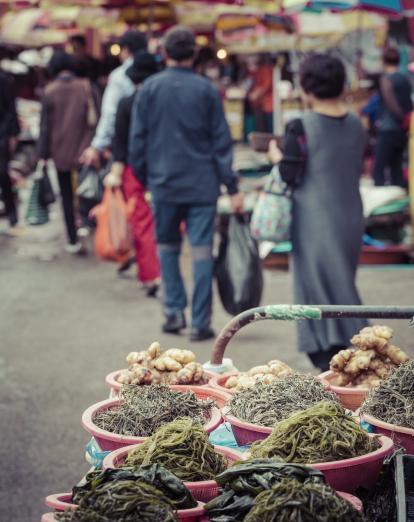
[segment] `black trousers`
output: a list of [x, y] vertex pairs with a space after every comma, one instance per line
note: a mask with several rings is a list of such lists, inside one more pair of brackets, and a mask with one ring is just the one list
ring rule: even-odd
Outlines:
[[75, 222], [74, 199], [71, 171], [62, 171], [58, 170], [58, 180], [60, 188], [62, 205], [68, 240], [70, 244], [77, 244], [77, 231]]
[[17, 215], [17, 210], [13, 192], [11, 180], [9, 175], [6, 170], [0, 173], [0, 185], [2, 197], [5, 207], [6, 213], [8, 217], [11, 226], [16, 225], [18, 220]]
[[405, 149], [407, 145], [407, 134], [403, 129], [392, 131], [379, 131], [375, 153], [375, 161], [373, 177], [376, 186], [384, 186], [386, 179], [385, 174], [388, 167], [390, 171], [390, 181], [392, 185], [402, 186], [406, 186], [403, 175], [403, 157]]

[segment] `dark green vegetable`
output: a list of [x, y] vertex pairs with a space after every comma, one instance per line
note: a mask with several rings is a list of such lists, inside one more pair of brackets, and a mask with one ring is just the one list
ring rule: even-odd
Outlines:
[[236, 464], [221, 474], [217, 476], [216, 480], [223, 489], [220, 496], [208, 503], [205, 507], [212, 522], [242, 522], [253, 506], [255, 497], [287, 478], [294, 479], [301, 483], [314, 482], [323, 484], [325, 480], [322, 472], [299, 464], [287, 464], [274, 459], [255, 459], [242, 463]]
[[178, 520], [175, 514], [173, 504], [162, 492], [142, 481], [124, 480], [119, 480], [102, 484], [85, 494], [75, 512], [63, 513], [58, 516], [59, 520], [66, 522], [80, 521], [85, 522], [155, 522], [174, 522]]
[[284, 479], [269, 490], [261, 492], [255, 499], [253, 507], [245, 518], [244, 522], [353, 522], [365, 522], [365, 517], [360, 513], [347, 501], [338, 496], [333, 489], [326, 485], [318, 483], [307, 482], [303, 484], [293, 479]]
[[125, 462], [126, 466], [139, 466], [151, 463], [158, 463], [182, 480], [191, 481], [212, 480], [227, 467], [226, 459], [221, 455], [215, 452], [214, 447], [209, 441], [208, 435], [201, 425], [188, 418], [176, 420], [158, 429], [151, 437], [129, 454]]
[[343, 407], [338, 403], [323, 401], [302, 411], [294, 413], [288, 418], [275, 425], [270, 436], [261, 442], [257, 442], [252, 445], [251, 454], [252, 458], [270, 458], [275, 457], [287, 462], [310, 464], [320, 462], [327, 462], [346, 459], [367, 454], [374, 451], [380, 446], [377, 439], [369, 436], [356, 422], [352, 415], [347, 413]]
[[152, 464], [133, 469], [130, 468], [108, 469], [102, 472], [92, 472], [85, 477], [85, 481], [74, 487], [72, 501], [76, 504], [80, 504], [85, 496], [99, 487], [104, 484], [113, 483], [121, 480], [138, 481], [142, 481], [156, 488], [164, 494], [172, 503], [176, 509], [188, 509], [196, 507], [197, 503], [190, 492], [179, 478], [158, 464]]
[[131, 436], [147, 437], [152, 435], [158, 428], [180, 417], [189, 417], [203, 425], [210, 417], [211, 408], [215, 405], [213, 400], [200, 401], [193, 392], [183, 393], [172, 389], [164, 385], [150, 385], [146, 386], [124, 385], [121, 392], [121, 402], [118, 406], [100, 411], [94, 416], [93, 421], [96, 426], [113, 433]]

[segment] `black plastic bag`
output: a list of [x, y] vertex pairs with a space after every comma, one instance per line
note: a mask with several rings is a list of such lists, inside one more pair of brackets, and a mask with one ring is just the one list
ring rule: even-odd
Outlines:
[[51, 184], [46, 166], [43, 166], [42, 173], [40, 178], [38, 198], [39, 204], [43, 207], [47, 207], [51, 204], [55, 202], [56, 200], [53, 189]]
[[247, 215], [231, 215], [227, 235], [223, 232], [216, 267], [216, 276], [220, 298], [224, 308], [230, 315], [236, 315], [246, 310], [260, 305], [263, 288], [263, 279], [261, 263], [256, 242], [251, 236]]

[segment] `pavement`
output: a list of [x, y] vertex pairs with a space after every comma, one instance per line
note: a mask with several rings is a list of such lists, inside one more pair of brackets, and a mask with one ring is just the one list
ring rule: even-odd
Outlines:
[[[82, 412], [90, 405], [109, 396], [103, 378], [111, 371], [125, 367], [125, 357], [129, 351], [145, 349], [156, 339], [165, 347], [192, 348], [201, 362], [209, 359], [212, 343], [190, 344], [186, 336], [173, 337], [160, 334], [161, 306], [156, 300], [146, 298], [138, 286], [133, 275], [124, 279], [117, 277], [114, 264], [100, 262], [93, 257], [73, 257], [63, 251], [64, 237], [59, 210], [55, 204], [50, 225], [29, 228], [24, 236], [12, 239], [0, 234], [0, 521], [38, 522], [45, 509], [42, 501], [47, 494], [70, 490], [89, 469], [84, 457], [84, 447], [89, 439], [80, 422]], [[299, 370], [312, 371], [311, 366], [306, 356], [296, 352], [294, 324], [265, 321], [248, 326], [232, 340], [226, 353], [241, 370], [277, 357]], [[414, 305], [414, 267], [393, 268], [363, 268], [359, 271], [358, 284], [365, 303], [375, 305]], [[291, 276], [284, 272], [266, 272], [263, 304], [291, 302]], [[414, 355], [413, 330], [408, 329], [408, 321], [387, 321], [395, 330], [395, 343]], [[218, 332], [230, 318], [215, 297], [214, 326]], [[184, 260], [186, 279], [190, 277], [189, 261], [186, 253]]]

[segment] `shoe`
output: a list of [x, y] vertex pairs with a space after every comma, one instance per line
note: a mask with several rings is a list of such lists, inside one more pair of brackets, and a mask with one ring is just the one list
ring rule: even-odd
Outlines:
[[160, 286], [158, 282], [151, 282], [153, 283], [148, 283], [144, 285], [144, 287], [146, 294], [147, 297], [155, 298], [157, 297]]
[[183, 312], [178, 312], [173, 315], [166, 317], [166, 321], [161, 328], [164, 333], [169, 333], [178, 334], [181, 330], [186, 328], [186, 322], [185, 317]]
[[213, 329], [209, 327], [205, 328], [199, 329], [192, 329], [190, 335], [190, 341], [193, 342], [199, 342], [211, 339], [216, 337], [216, 335]]
[[120, 275], [124, 274], [124, 272], [128, 271], [136, 262], [135, 257], [130, 257], [130, 258], [119, 266], [117, 270], [118, 275]]
[[86, 238], [90, 236], [91, 233], [89, 228], [85, 226], [81, 227], [77, 230], [78, 237], [82, 238]]
[[25, 227], [16, 224], [16, 225], [11, 226], [7, 229], [6, 234], [7, 236], [12, 237], [20, 237], [26, 234], [27, 233], [27, 229]]
[[78, 243], [72, 244], [70, 243], [65, 245], [65, 251], [73, 255], [79, 254], [82, 252], [83, 248], [81, 243], [77, 242]]

